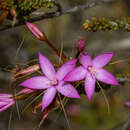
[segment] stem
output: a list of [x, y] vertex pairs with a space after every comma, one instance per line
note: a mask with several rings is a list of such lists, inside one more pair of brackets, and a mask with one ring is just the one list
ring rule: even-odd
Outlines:
[[97, 83], [100, 88], [105, 100], [108, 107], [108, 114], [110, 114], [110, 106], [107, 98], [99, 82], [97, 80]]
[[65, 110], [64, 105], [62, 101], [59, 93], [58, 92], [59, 101], [60, 99], [61, 106], [63, 110], [65, 118], [67, 122], [69, 130], [71, 130], [71, 127], [68, 119], [67, 114]]
[[11, 109], [9, 120], [8, 126], [8, 130], [11, 130], [11, 124], [13, 111]]
[[78, 58], [81, 52], [79, 51], [77, 51], [77, 53], [75, 57], [76, 58]]
[[22, 100], [27, 98], [30, 97], [39, 95], [39, 92], [35, 91], [37, 92], [26, 93], [28, 94], [24, 94], [20, 95], [22, 94], [18, 95], [14, 95], [12, 98], [16, 101]]
[[49, 41], [46, 37], [46, 40], [44, 40], [48, 45], [49, 47], [53, 49], [53, 50], [58, 56], [62, 58], [62, 60], [67, 61], [68, 58], [67, 58], [62, 51], [62, 53]]

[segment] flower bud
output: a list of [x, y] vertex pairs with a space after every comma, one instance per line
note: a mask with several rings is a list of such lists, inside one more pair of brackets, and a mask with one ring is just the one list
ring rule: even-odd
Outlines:
[[31, 31], [34, 36], [40, 40], [47, 41], [47, 39], [45, 35], [36, 25], [29, 22], [26, 22], [26, 25], [30, 31]]
[[85, 41], [82, 39], [80, 39], [77, 43], [77, 50], [80, 52], [84, 50], [85, 46]]
[[50, 107], [46, 108], [46, 110], [42, 118], [44, 121], [48, 116], [49, 114], [52, 110], [52, 106], [48, 106]]
[[16, 10], [13, 6], [10, 11], [11, 16], [16, 17], [17, 13], [16, 14]]
[[17, 12], [16, 14], [16, 9], [17, 8], [13, 7], [10, 9], [10, 13], [13, 18], [12, 25], [13, 26], [14, 26], [16, 22]]
[[33, 65], [27, 68], [22, 70], [15, 74], [15, 78], [29, 74], [31, 74], [39, 70], [40, 69], [40, 65], [38, 64], [34, 64], [36, 65]]
[[20, 94], [30, 93], [35, 91], [37, 91], [32, 89], [26, 88], [22, 89], [19, 93]]

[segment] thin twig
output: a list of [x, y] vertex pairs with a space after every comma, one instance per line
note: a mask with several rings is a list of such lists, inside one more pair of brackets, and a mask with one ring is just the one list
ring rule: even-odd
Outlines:
[[62, 109], [64, 113], [65, 118], [68, 126], [68, 129], [71, 130], [71, 128], [68, 118], [67, 114], [65, 110], [64, 105], [62, 101], [59, 93], [58, 94], [58, 95]]
[[8, 130], [11, 130], [11, 124], [12, 118], [13, 110], [11, 110], [9, 120], [8, 126]]
[[108, 109], [108, 114], [110, 114], [110, 107], [109, 102], [106, 95], [105, 94], [105, 93], [101, 86], [99, 82], [98, 81], [96, 82], [101, 90], [102, 93], [106, 102]]

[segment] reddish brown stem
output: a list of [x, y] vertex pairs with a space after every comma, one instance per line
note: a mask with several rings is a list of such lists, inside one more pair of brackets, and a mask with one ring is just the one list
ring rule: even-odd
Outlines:
[[53, 49], [53, 51], [55, 51], [57, 55], [63, 59], [65, 62], [67, 59], [67, 57], [62, 53], [64, 52], [61, 52], [49, 41], [44, 32], [43, 33], [42, 31], [43, 35], [40, 39], [42, 41], [46, 42], [47, 43], [49, 47]]
[[64, 55], [64, 53], [59, 51], [47, 38], [46, 42], [56, 53], [56, 54], [60, 57], [65, 61], [67, 61], [68, 58]]
[[81, 52], [77, 51], [75, 58], [78, 58]]

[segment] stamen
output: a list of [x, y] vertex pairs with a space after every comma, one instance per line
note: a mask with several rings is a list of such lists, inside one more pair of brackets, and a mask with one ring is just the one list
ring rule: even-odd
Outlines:
[[91, 73], [92, 77], [95, 76], [96, 76], [97, 73], [95, 68], [92, 66], [88, 66], [87, 70]]
[[55, 79], [53, 80], [51, 80], [51, 85], [57, 85], [58, 81]]

